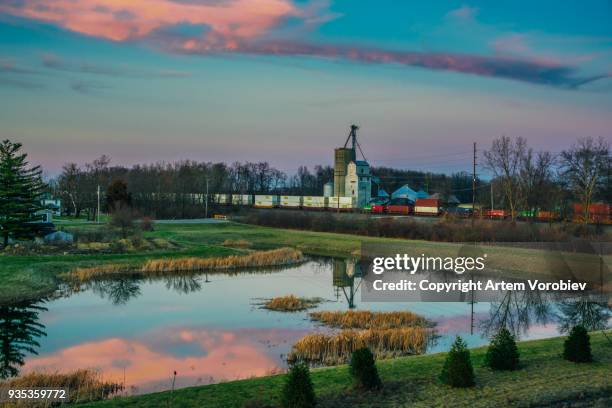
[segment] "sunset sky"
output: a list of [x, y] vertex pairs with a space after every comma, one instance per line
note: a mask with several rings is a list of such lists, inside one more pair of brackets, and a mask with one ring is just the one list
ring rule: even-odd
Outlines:
[[0, 0], [0, 137], [22, 142], [34, 163], [42, 164], [48, 174], [56, 174], [66, 161], [82, 163], [107, 153], [116, 165], [184, 159], [212, 161], [268, 161], [279, 168], [293, 173], [299, 165], [332, 164], [333, 148], [343, 143], [351, 123], [360, 124], [361, 144], [371, 164], [442, 171], [470, 170], [471, 142], [476, 141], [482, 149], [502, 134], [526, 137], [532, 147], [557, 152], [581, 136], [612, 138], [612, 4], [609, 0], [572, 2], [544, 1], [399, 2], [393, 1], [186, 0]]

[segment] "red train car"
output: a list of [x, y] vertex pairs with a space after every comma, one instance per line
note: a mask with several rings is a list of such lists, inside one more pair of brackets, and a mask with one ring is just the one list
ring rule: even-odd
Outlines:
[[[612, 207], [610, 204], [600, 203], [594, 203], [589, 205], [589, 218], [588, 222], [593, 223], [600, 223], [607, 224], [611, 223]], [[582, 204], [576, 203], [573, 205], [574, 219], [575, 222], [584, 222], [584, 208]]]
[[500, 209], [490, 209], [485, 211], [484, 216], [488, 218], [500, 219], [504, 219], [510, 216], [510, 215], [509, 211], [504, 210]]
[[406, 198], [394, 198], [387, 204], [385, 209], [387, 213], [392, 214], [409, 215], [414, 213], [414, 203], [410, 200]]

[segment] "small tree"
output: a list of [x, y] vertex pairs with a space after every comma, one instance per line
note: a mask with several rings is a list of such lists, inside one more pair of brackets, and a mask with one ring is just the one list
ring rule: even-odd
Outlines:
[[514, 337], [507, 328], [502, 327], [492, 340], [485, 357], [485, 364], [489, 367], [495, 370], [517, 370], [519, 363], [519, 354]]
[[123, 238], [127, 238], [129, 232], [133, 230], [134, 226], [134, 222], [136, 218], [134, 211], [128, 206], [124, 204], [116, 203], [114, 210], [111, 215], [110, 225], [120, 230]]
[[372, 353], [369, 348], [361, 348], [352, 352], [349, 368], [350, 373], [353, 378], [355, 386], [358, 388], [368, 389], [378, 389], [381, 385], [381, 381], [375, 363], [374, 355]]
[[314, 390], [310, 375], [308, 366], [304, 363], [295, 363], [291, 368], [288, 375], [287, 380], [283, 389], [281, 400], [283, 408], [311, 408], [315, 406], [316, 402]]
[[128, 187], [127, 183], [122, 180], [115, 180], [107, 187], [106, 195], [107, 205], [109, 212], [114, 212], [117, 207], [121, 206], [131, 206], [132, 200], [131, 195], [128, 191]]
[[450, 386], [464, 388], [475, 385], [473, 368], [471, 363], [469, 350], [468, 350], [465, 342], [458, 335], [448, 354], [440, 376], [441, 381]]
[[590, 344], [590, 338], [586, 329], [580, 325], [576, 325], [571, 331], [564, 343], [564, 350], [563, 355], [564, 359], [578, 363], [589, 362], [593, 361]]
[[32, 221], [36, 221], [36, 212], [42, 209], [41, 202], [41, 197], [44, 187], [41, 178], [41, 170], [39, 166], [31, 167], [27, 161], [27, 154], [20, 152], [22, 145], [18, 143], [13, 143], [5, 139], [0, 145], [0, 233], [3, 238], [3, 245], [7, 246], [10, 237], [17, 238], [32, 238], [35, 234], [38, 226]]

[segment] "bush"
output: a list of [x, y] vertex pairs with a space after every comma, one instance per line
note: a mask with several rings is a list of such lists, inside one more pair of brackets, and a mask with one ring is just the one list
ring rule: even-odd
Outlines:
[[452, 346], [450, 351], [447, 356], [440, 378], [444, 383], [454, 387], [458, 387], [463, 388], [475, 385], [473, 369], [470, 358], [470, 353], [461, 337], [458, 336]]
[[281, 399], [283, 408], [311, 408], [316, 405], [315, 396], [313, 385], [311, 380], [308, 366], [303, 363], [297, 363], [291, 366], [283, 391]]
[[485, 364], [493, 370], [517, 370], [519, 363], [519, 354], [514, 337], [505, 327], [500, 329], [498, 333], [492, 339], [485, 358]]
[[356, 387], [370, 390], [380, 388], [381, 382], [375, 363], [374, 356], [369, 348], [361, 348], [354, 351], [352, 354], [349, 366], [350, 373], [353, 378]]
[[586, 330], [583, 326], [579, 325], [573, 328], [564, 343], [564, 350], [563, 355], [564, 359], [578, 363], [593, 361], [590, 344], [590, 338]]
[[143, 232], [144, 231], [154, 231], [154, 222], [152, 218], [146, 216], [141, 219], [141, 221], [140, 226]]

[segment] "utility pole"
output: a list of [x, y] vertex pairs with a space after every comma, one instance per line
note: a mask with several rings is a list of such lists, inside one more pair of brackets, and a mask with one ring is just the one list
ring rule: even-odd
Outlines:
[[98, 225], [100, 222], [100, 185], [98, 185], [97, 188], [97, 206], [96, 219]]
[[494, 208], [493, 188], [493, 180], [491, 180], [490, 185], [490, 193], [491, 199], [490, 197], [491, 203], [491, 210], [495, 209]]
[[205, 205], [205, 218], [208, 218], [208, 204], [209, 186], [209, 180], [207, 176], [206, 179], [206, 186]]
[[475, 213], [475, 208], [476, 186], [476, 165], [477, 153], [476, 142], [474, 142], [473, 145], [473, 169], [472, 190], [472, 226], [474, 225]]

